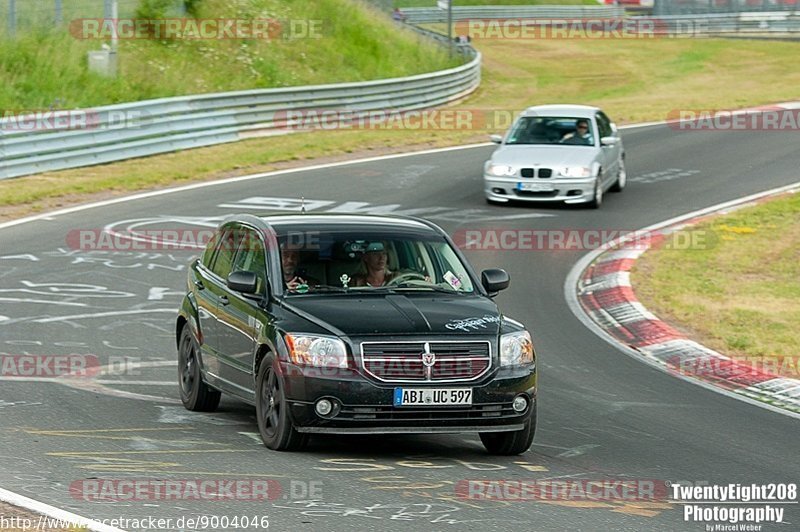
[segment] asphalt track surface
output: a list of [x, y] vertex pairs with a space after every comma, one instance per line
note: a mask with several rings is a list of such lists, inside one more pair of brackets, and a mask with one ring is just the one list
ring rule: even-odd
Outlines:
[[[721, 484], [797, 482], [800, 478], [800, 421], [703, 389], [642, 364], [610, 346], [581, 324], [564, 302], [563, 285], [570, 268], [586, 251], [468, 251], [475, 268], [504, 267], [511, 273], [512, 285], [496, 299], [505, 313], [532, 328], [540, 367], [539, 426], [532, 450], [516, 458], [487, 456], [476, 435], [315, 437], [306, 453], [270, 452], [259, 443], [253, 408], [225, 399], [216, 414], [188, 413], [178, 402], [173, 325], [191, 254], [183, 252], [88, 252], [69, 248], [69, 231], [107, 227], [211, 227], [217, 218], [236, 212], [270, 213], [271, 198], [308, 198], [309, 209], [321, 211], [396, 205], [438, 222], [451, 234], [461, 229], [636, 229], [691, 211], [800, 180], [798, 133], [680, 132], [663, 125], [624, 130], [630, 184], [622, 194], [608, 194], [599, 212], [571, 207], [487, 206], [482, 197], [481, 167], [492, 146], [396, 158], [229, 183], [76, 212], [0, 230], [0, 354], [93, 354], [119, 372], [73, 387], [51, 380], [0, 380], [0, 486], [87, 517], [267, 516], [272, 530], [400, 530], [530, 529], [545, 530], [705, 530], [703, 522], [684, 522], [681, 504], [665, 502], [647, 505], [615, 500], [584, 503], [577, 501], [500, 502], [458, 499], [454, 489], [462, 479], [622, 479]], [[87, 501], [69, 490], [84, 479], [276, 479], [283, 488], [277, 499], [269, 502], [179, 500]], [[785, 505], [784, 524], [764, 529], [798, 529], [800, 516], [797, 505]], [[122, 370], [122, 359], [140, 365]]]

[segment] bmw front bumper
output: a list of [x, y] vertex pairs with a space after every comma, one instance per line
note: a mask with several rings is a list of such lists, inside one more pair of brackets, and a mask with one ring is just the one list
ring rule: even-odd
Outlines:
[[[585, 203], [593, 200], [597, 177], [585, 178], [562, 178], [542, 179], [513, 177], [509, 178], [492, 176], [484, 174], [485, 195], [488, 200], [499, 202], [519, 201], [542, 202]], [[522, 191], [517, 188], [520, 183], [532, 183], [551, 186], [553, 190], [536, 192]]]

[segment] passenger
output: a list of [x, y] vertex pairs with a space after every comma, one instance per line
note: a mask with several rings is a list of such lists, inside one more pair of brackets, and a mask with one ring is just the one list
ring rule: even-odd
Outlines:
[[385, 245], [380, 242], [373, 242], [368, 245], [366, 251], [362, 256], [358, 271], [353, 276], [353, 286], [366, 286], [377, 287], [384, 286], [393, 279], [396, 274], [387, 268], [388, 256]]

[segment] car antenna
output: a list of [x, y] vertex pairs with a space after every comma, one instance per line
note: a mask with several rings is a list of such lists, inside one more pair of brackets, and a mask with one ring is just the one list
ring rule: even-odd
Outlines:
[[305, 206], [304, 197], [301, 197], [301, 214], [305, 214], [306, 212]]

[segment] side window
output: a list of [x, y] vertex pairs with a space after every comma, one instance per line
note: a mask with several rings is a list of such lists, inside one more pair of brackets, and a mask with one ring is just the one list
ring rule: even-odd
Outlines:
[[227, 279], [232, 269], [233, 261], [237, 246], [237, 235], [241, 230], [226, 229], [219, 240], [211, 269], [211, 271], [223, 279]]
[[613, 134], [609, 121], [605, 115], [599, 112], [596, 116], [598, 127], [600, 133], [600, 137], [612, 136]]
[[231, 271], [249, 271], [255, 273], [258, 278], [258, 282], [257, 293], [264, 296], [266, 292], [266, 260], [264, 244], [258, 236], [256, 232], [251, 230], [243, 230], [241, 242]]
[[216, 250], [220, 235], [220, 231], [215, 231], [208, 243], [202, 255], [201, 260], [201, 264], [210, 269], [211, 267], [213, 257]]

